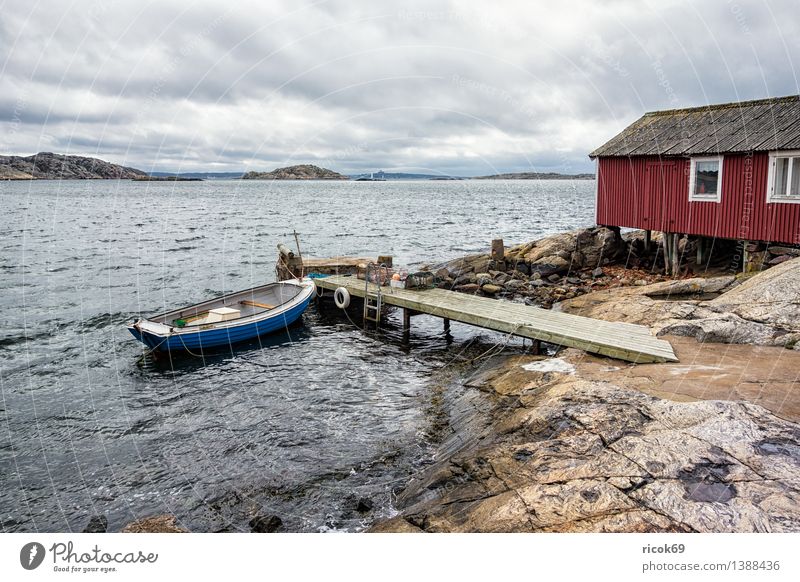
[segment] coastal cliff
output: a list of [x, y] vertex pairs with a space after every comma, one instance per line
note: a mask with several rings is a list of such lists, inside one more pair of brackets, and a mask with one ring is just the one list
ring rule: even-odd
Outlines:
[[724, 274], [651, 283], [645, 281], [578, 294], [555, 305], [556, 309], [597, 318], [646, 325], [672, 344], [681, 362], [636, 365], [571, 349], [561, 350], [556, 356], [520, 355], [492, 358], [463, 381], [463, 387], [487, 394], [493, 403], [490, 409], [474, 410], [470, 421], [456, 420], [430, 467], [414, 478], [397, 496], [398, 516], [372, 526], [372, 532], [791, 532], [800, 530], [800, 399], [796, 390], [796, 370], [800, 368], [799, 257], [748, 278]]
[[245, 173], [241, 179], [246, 180], [349, 180], [348, 176], [340, 174], [331, 170], [308, 164], [280, 168], [267, 172], [257, 172], [253, 171]]
[[134, 179], [146, 177], [146, 173], [140, 170], [115, 164], [94, 158], [72, 155], [55, 154], [48, 152], [42, 152], [31, 156], [0, 156], [0, 180], [64, 179]]

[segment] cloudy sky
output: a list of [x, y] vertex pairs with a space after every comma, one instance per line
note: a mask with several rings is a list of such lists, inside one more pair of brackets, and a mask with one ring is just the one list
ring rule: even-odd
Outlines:
[[313, 163], [347, 173], [382, 169], [475, 175], [506, 171], [592, 171], [587, 154], [646, 111], [800, 93], [795, 63], [800, 66], [800, 20], [795, 0], [635, 1], [396, 1], [294, 0], [189, 2], [10, 0], [0, 9], [0, 153], [28, 154], [45, 151], [91, 155], [147, 170], [182, 171], [266, 170], [297, 163]]

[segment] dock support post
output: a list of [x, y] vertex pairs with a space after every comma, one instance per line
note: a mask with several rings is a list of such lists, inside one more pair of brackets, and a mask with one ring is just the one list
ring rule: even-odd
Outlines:
[[531, 352], [534, 355], [540, 355], [541, 351], [541, 341], [537, 339], [532, 341]]
[[651, 246], [651, 230], [645, 230], [644, 235], [644, 251], [648, 253], [650, 252]]
[[406, 332], [410, 331], [410, 321], [411, 317], [410, 310], [407, 308], [403, 308], [403, 331]]
[[705, 237], [698, 237], [696, 244], [696, 262], [698, 267], [704, 266], [705, 261], [705, 246], [706, 244]]
[[748, 269], [749, 255], [748, 249], [749, 241], [745, 240], [743, 245], [742, 260], [742, 273], [746, 273]]
[[450, 319], [446, 318], [443, 318], [443, 323], [444, 331], [447, 335], [448, 334], [450, 333]]
[[672, 237], [672, 274], [673, 278], [678, 276], [680, 271], [680, 257], [678, 249], [679, 235], [673, 234]]
[[670, 261], [671, 239], [671, 234], [662, 231], [662, 238], [663, 252], [665, 267], [665, 276], [670, 274], [671, 259]]

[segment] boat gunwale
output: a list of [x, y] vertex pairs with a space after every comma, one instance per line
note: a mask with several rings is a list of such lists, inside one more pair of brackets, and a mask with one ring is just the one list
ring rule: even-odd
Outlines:
[[[166, 312], [146, 318], [140, 318], [127, 328], [132, 329], [141, 321], [145, 321], [161, 325], [169, 329], [169, 333], [160, 333], [145, 329], [145, 333], [162, 338], [178, 335], [201, 334], [208, 331], [230, 329], [247, 325], [251, 325], [273, 317], [277, 317], [307, 300], [316, 291], [316, 287], [312, 280], [307, 282], [294, 280], [289, 280], [270, 283], [224, 295], [220, 297]], [[289, 300], [273, 308], [235, 319], [211, 323], [200, 324], [193, 326], [179, 327], [156, 321], [154, 319], [165, 317], [194, 307], [198, 307], [227, 298], [249, 293], [269, 287], [284, 284], [296, 286], [300, 288], [299, 292]]]

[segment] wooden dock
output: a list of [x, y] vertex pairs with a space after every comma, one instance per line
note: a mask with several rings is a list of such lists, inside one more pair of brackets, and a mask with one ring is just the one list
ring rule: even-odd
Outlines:
[[[481, 297], [440, 289], [415, 290], [380, 287], [383, 304], [405, 308], [405, 323], [412, 312], [436, 316], [463, 323], [557, 345], [578, 348], [589, 352], [638, 363], [678, 361], [670, 343], [653, 336], [647, 327], [628, 323], [603, 321], [502, 300]], [[365, 294], [365, 281], [353, 276], [337, 275], [314, 280], [320, 293], [335, 291], [339, 286], [347, 289], [351, 296], [363, 298]], [[370, 292], [374, 293], [378, 287], [370, 283]]]

